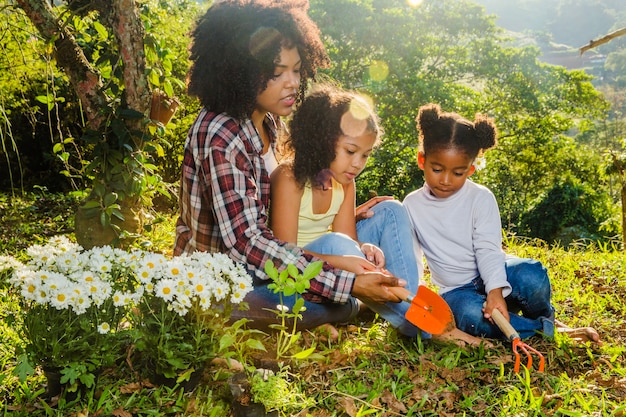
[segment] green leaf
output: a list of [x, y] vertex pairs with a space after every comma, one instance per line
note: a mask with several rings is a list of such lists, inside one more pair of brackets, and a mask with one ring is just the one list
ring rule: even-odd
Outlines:
[[304, 359], [310, 356], [315, 350], [315, 346], [313, 346], [305, 350], [299, 352], [291, 356], [292, 358], [297, 359]]
[[251, 338], [252, 339], [247, 339], [245, 343], [245, 346], [251, 349], [261, 350], [262, 351], [266, 351], [265, 347], [261, 341], [257, 339]]
[[48, 112], [52, 110], [54, 106], [54, 98], [52, 95], [48, 94], [47, 96], [39, 95], [41, 96], [36, 96], [36, 98], [35, 99], [43, 104], [47, 105]]
[[62, 143], [55, 143], [53, 147], [53, 153], [60, 153], [64, 148]]
[[49, 104], [53, 99], [51, 95], [45, 95], [47, 96], [41, 95], [35, 97], [36, 100], [43, 104]]
[[195, 371], [195, 368], [190, 368], [178, 376], [177, 380], [176, 378], [176, 383], [180, 383], [184, 381], [189, 381], [191, 376]]
[[303, 309], [304, 305], [305, 302], [303, 298], [297, 298], [295, 303], [294, 304], [293, 308], [292, 306], [292, 311], [296, 314], [300, 312]]
[[219, 351], [221, 352], [226, 350], [235, 343], [235, 338], [233, 334], [228, 333], [223, 335], [220, 339], [219, 344]]
[[275, 266], [273, 262], [273, 261], [268, 259], [265, 264], [264, 266], [264, 270], [269, 277], [273, 280], [276, 280], [278, 277], [278, 271]]
[[93, 26], [98, 33], [100, 37], [102, 40], [106, 40], [108, 37], [108, 32], [105, 26], [100, 23], [100, 22], [96, 20], [93, 22]]
[[299, 276], [300, 274], [300, 272], [294, 264], [288, 264], [287, 267], [288, 272], [290, 276], [295, 278]]
[[168, 96], [169, 97], [173, 97], [174, 93], [174, 91], [171, 82], [167, 79], [162, 83], [162, 87], [164, 91]]
[[316, 262], [309, 263], [306, 268], [303, 274], [303, 277], [307, 279], [311, 279], [317, 276], [321, 271], [323, 266], [323, 262], [321, 261], [314, 261]]
[[79, 376], [79, 381], [88, 388], [92, 387], [95, 383], [95, 375], [92, 373], [84, 373]]
[[117, 201], [118, 197], [119, 196], [115, 193], [109, 193], [105, 195], [103, 199], [103, 204], [105, 208], [111, 206]]
[[158, 87], [159, 85], [160, 87], [160, 74], [158, 73], [156, 69], [152, 68], [149, 73], [148, 75], [148, 79], [151, 84]]
[[34, 368], [30, 363], [26, 354], [21, 354], [18, 358], [17, 366], [14, 368], [13, 373], [19, 377], [20, 382], [25, 381], [27, 377], [34, 374]]

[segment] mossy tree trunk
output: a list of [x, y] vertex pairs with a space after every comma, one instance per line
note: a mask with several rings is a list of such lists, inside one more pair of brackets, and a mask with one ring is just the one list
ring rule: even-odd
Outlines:
[[[54, 46], [54, 54], [57, 64], [67, 75], [74, 90], [80, 100], [87, 122], [86, 130], [102, 132], [104, 138], [107, 134], [107, 121], [102, 110], [106, 108], [120, 110], [118, 103], [122, 103], [123, 108], [146, 115], [150, 108], [152, 95], [146, 74], [146, 59], [144, 49], [145, 30], [135, 0], [69, 0], [65, 2], [67, 10], [55, 6], [48, 0], [16, 0], [17, 6], [22, 9], [44, 39]], [[71, 22], [72, 16], [84, 16], [95, 11], [98, 19], [115, 38], [122, 63], [123, 74], [121, 78], [123, 84], [122, 97], [112, 97], [107, 95], [102, 74], [88, 59], [66, 21]], [[106, 205], [101, 205], [103, 210], [99, 215], [84, 217], [79, 210], [76, 226], [84, 229], [76, 232], [78, 243], [88, 247], [105, 244], [112, 233], [119, 236], [118, 226], [122, 229], [131, 228], [130, 233], [138, 233], [135, 212], [142, 209], [136, 205], [138, 199], [136, 195], [128, 199], [133, 201], [127, 204], [122, 200], [131, 192], [108, 190], [105, 194], [122, 196], [115, 203], [121, 206], [120, 211], [132, 210], [133, 214], [127, 224], [109, 217], [104, 219]], [[144, 130], [143, 120], [139, 118], [126, 118], [124, 122], [129, 133]], [[145, 135], [132, 135], [132, 143], [137, 151], [142, 151]], [[103, 241], [94, 241], [91, 234], [95, 229], [110, 229], [103, 231], [105, 237]], [[81, 242], [82, 236], [86, 236], [86, 241]]]

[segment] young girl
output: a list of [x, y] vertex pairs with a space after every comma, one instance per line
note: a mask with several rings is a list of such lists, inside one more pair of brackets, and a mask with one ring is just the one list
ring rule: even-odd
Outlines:
[[[418, 289], [420, 273], [415, 255], [408, 217], [399, 202], [389, 200], [376, 204], [379, 209], [383, 207], [394, 212], [393, 224], [380, 224], [373, 233], [362, 230], [355, 220], [355, 179], [363, 170], [372, 151], [379, 141], [382, 131], [375, 113], [365, 99], [356, 94], [326, 85], [307, 96], [294, 115], [290, 125], [290, 138], [285, 145], [292, 159], [282, 163], [273, 173], [271, 179], [271, 224], [275, 237], [303, 247], [305, 251], [343, 269], [358, 273], [387, 269], [394, 275], [408, 280], [407, 289], [414, 294]], [[369, 306], [402, 333], [410, 337], [417, 335], [418, 329], [405, 319], [408, 303], [387, 303]], [[481, 340], [456, 331], [437, 338], [457, 340], [477, 345]]]
[[[490, 190], [469, 180], [475, 169], [475, 158], [496, 145], [496, 128], [492, 120], [478, 114], [473, 123], [455, 113], [442, 112], [438, 105], [430, 104], [420, 108], [416, 121], [420, 134], [418, 165], [424, 172], [425, 183], [423, 187], [409, 194], [403, 202], [409, 213], [413, 228], [430, 268], [432, 282], [438, 286], [441, 294], [451, 307], [458, 327], [469, 334], [491, 338], [503, 338], [503, 333], [490, 321], [492, 309], [499, 309], [523, 339], [538, 334], [552, 338], [555, 328], [554, 309], [551, 303], [551, 286], [546, 270], [538, 261], [507, 256], [502, 249], [501, 221], [498, 206], [494, 196]], [[598, 341], [598, 334], [592, 328], [576, 329], [563, 328], [576, 336], [586, 336], [587, 340]]]
[[[271, 312], [279, 303], [279, 295], [267, 288], [269, 281], [264, 269], [266, 261], [271, 260], [281, 272], [290, 263], [302, 271], [315, 257], [275, 237], [267, 225], [267, 209], [269, 202], [269, 170], [273, 165], [276, 133], [280, 123], [277, 117], [290, 116], [294, 106], [303, 96], [309, 81], [315, 77], [317, 69], [328, 65], [329, 60], [320, 37], [319, 30], [307, 14], [308, 2], [300, 0], [283, 0], [279, 2], [266, 0], [224, 0], [213, 4], [199, 21], [192, 34], [193, 40], [190, 50], [192, 63], [188, 79], [188, 90], [191, 95], [198, 97], [203, 107], [190, 129], [185, 145], [179, 202], [180, 214], [177, 221], [174, 255], [196, 251], [223, 252], [236, 261], [244, 264], [254, 279], [254, 289], [243, 299], [250, 306], [247, 311], [234, 311], [230, 319], [249, 318], [252, 326], [264, 329], [277, 322], [276, 314]], [[387, 288], [404, 285], [403, 280], [376, 271], [357, 274], [325, 264], [322, 272], [311, 283], [310, 289], [304, 294], [306, 310], [299, 324], [301, 328], [311, 328], [326, 323], [350, 320], [358, 311], [357, 298], [373, 304], [400, 300]]]

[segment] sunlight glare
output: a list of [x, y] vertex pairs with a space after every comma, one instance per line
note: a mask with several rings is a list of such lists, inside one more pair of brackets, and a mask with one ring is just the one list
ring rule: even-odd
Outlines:
[[411, 7], [419, 7], [423, 2], [423, 0], [407, 0], [407, 4]]
[[382, 61], [373, 61], [370, 65], [369, 70], [369, 74], [373, 81], [383, 81], [387, 77], [389, 72], [389, 68], [387, 63]]

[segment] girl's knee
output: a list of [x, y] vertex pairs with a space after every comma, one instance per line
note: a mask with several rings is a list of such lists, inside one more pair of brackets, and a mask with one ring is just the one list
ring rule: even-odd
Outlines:
[[509, 281], [514, 285], [515, 281], [523, 283], [525, 286], [529, 285], [539, 287], [544, 287], [550, 285], [548, 274], [546, 269], [541, 262], [531, 259], [519, 259], [512, 263], [507, 260], [507, 274]]
[[406, 210], [400, 201], [393, 199], [389, 200], [386, 200], [382, 201], [377, 204], [372, 208], [374, 211], [379, 210], [388, 210], [395, 213], [400, 212], [405, 213]]

